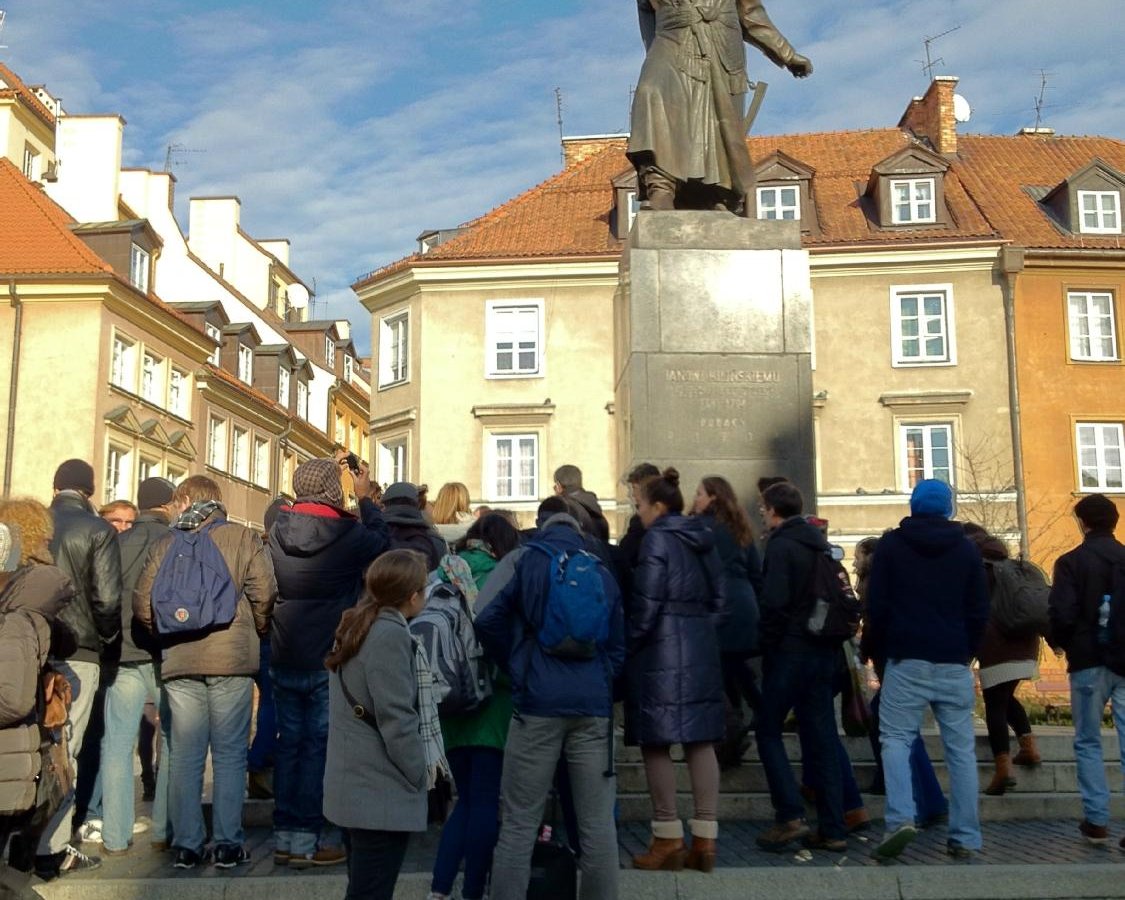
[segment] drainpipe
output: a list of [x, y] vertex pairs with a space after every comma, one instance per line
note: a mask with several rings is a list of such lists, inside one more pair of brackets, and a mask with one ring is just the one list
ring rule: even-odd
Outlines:
[[1017, 366], [1014, 297], [1017, 277], [1023, 271], [1025, 262], [1025, 249], [1018, 247], [1004, 247], [1000, 256], [1005, 323], [1006, 352], [1007, 358], [1010, 425], [1012, 442], [1014, 475], [1017, 503], [1017, 519], [1020, 536], [1020, 553], [1022, 558], [1030, 559], [1028, 515], [1023, 466], [1021, 413]]
[[15, 419], [21, 351], [23, 305], [17, 294], [15, 279], [10, 279], [8, 287], [9, 301], [14, 311], [14, 320], [7, 420], [5, 456], [3, 479], [3, 495], [7, 496], [11, 492], [15, 428]]

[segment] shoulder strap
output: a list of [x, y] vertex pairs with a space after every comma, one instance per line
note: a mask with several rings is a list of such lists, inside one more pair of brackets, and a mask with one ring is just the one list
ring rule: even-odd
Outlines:
[[378, 725], [373, 714], [364, 707], [354, 696], [349, 689], [343, 677], [342, 667], [335, 672], [339, 680], [345, 699], [349, 705], [355, 718], [359, 719], [379, 733]]

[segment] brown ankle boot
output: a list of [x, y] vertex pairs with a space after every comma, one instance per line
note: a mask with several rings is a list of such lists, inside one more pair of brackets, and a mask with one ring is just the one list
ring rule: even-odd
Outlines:
[[1019, 766], [1030, 767], [1038, 766], [1042, 761], [1040, 753], [1038, 750], [1035, 735], [1030, 733], [1018, 737], [1020, 749], [1012, 759], [1012, 763]]
[[713, 821], [706, 821], [691, 819], [689, 825], [692, 835], [692, 843], [685, 862], [686, 868], [706, 873], [712, 872], [715, 866], [717, 851], [716, 845], [718, 829], [718, 823]]
[[652, 822], [652, 838], [648, 851], [644, 854], [633, 857], [633, 867], [642, 870], [680, 871], [684, 868], [687, 852], [683, 838], [683, 824], [678, 820], [670, 822]]
[[1011, 765], [1011, 758], [1008, 753], [996, 755], [994, 773], [989, 785], [985, 787], [984, 793], [991, 796], [1002, 796], [1008, 788], [1014, 786], [1016, 782], [1012, 776]]

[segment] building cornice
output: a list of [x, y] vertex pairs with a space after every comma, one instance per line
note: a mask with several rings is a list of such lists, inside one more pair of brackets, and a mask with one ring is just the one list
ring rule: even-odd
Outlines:
[[845, 277], [876, 275], [947, 273], [952, 269], [959, 271], [990, 271], [995, 268], [1003, 242], [993, 241], [987, 244], [951, 245], [934, 247], [856, 248], [824, 250], [810, 249], [810, 269], [813, 277]]

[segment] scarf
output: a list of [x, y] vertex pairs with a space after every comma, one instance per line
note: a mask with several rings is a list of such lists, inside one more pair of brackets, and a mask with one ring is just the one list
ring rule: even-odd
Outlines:
[[198, 528], [216, 511], [221, 512], [225, 519], [226, 511], [222, 503], [215, 501], [200, 501], [195, 503], [181, 514], [172, 524], [172, 528], [183, 530], [194, 530]]
[[427, 770], [427, 789], [434, 788], [440, 777], [450, 777], [450, 768], [446, 759], [436, 700], [434, 695], [432, 675], [426, 653], [420, 640], [413, 637], [420, 735], [423, 741]]
[[461, 592], [466, 601], [471, 614], [478, 594], [478, 590], [470, 566], [463, 558], [454, 554], [445, 554], [439, 564], [439, 569], [446, 580]]

